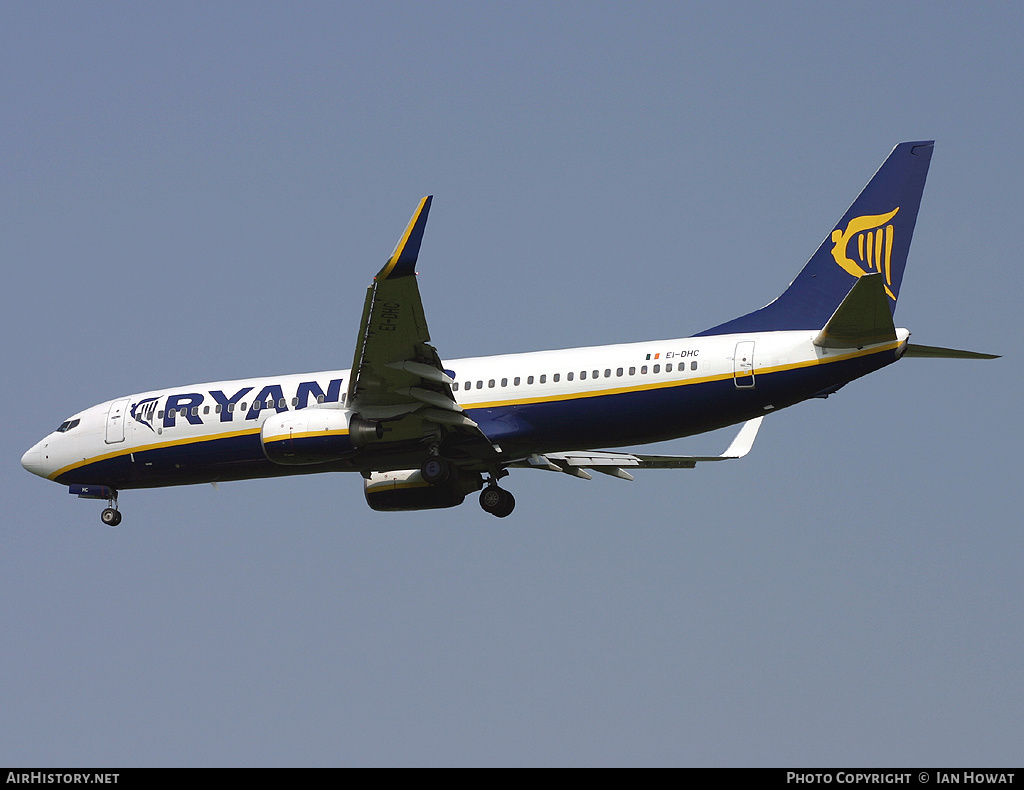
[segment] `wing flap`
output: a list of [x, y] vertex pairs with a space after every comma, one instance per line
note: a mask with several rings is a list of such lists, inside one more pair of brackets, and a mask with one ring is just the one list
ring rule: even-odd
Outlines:
[[464, 415], [451, 390], [452, 379], [445, 371], [436, 349], [432, 346], [417, 281], [415, 269], [432, 198], [428, 196], [421, 200], [393, 252], [367, 291], [350, 379], [347, 406], [363, 417], [384, 422], [384, 430], [380, 442], [419, 440], [434, 442], [448, 439], [471, 458], [493, 459], [498, 452], [473, 420]]

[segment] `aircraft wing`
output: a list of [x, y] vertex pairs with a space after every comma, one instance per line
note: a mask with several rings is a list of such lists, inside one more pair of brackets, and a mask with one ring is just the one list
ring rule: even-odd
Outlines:
[[446, 373], [436, 350], [429, 342], [430, 338], [416, 279], [415, 267], [432, 198], [428, 196], [421, 200], [394, 251], [367, 290], [348, 390], [347, 406], [366, 420], [381, 421], [384, 431], [383, 441], [422, 440], [430, 436], [440, 440], [450, 436], [470, 455], [484, 458], [493, 457], [497, 452], [474, 421], [464, 415], [453, 395], [451, 377]]
[[558, 471], [586, 479], [592, 478], [586, 469], [627, 480], [635, 479], [624, 469], [628, 468], [645, 469], [663, 469], [692, 468], [698, 463], [742, 458], [750, 451], [763, 418], [759, 417], [745, 423], [724, 454], [716, 456], [686, 456], [635, 454], [626, 452], [588, 451], [536, 454], [512, 465], [527, 468], [536, 468]]

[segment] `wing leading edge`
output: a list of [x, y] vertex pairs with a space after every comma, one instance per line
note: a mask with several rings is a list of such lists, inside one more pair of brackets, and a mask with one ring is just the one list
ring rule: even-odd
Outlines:
[[445, 371], [436, 349], [432, 346], [417, 282], [415, 269], [432, 198], [428, 195], [420, 201], [394, 251], [367, 290], [348, 390], [348, 406], [362, 418], [382, 423], [378, 442], [417, 441], [440, 442], [448, 438], [471, 457], [490, 458], [497, 452], [473, 420], [466, 416], [454, 397], [451, 387], [452, 380]]

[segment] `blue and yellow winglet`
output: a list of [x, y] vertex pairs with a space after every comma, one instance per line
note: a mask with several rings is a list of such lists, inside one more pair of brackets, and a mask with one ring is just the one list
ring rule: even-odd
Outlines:
[[392, 279], [415, 274], [415, 268], [428, 214], [432, 196], [428, 195], [421, 200], [398, 244], [382, 270], [376, 276], [376, 280]]

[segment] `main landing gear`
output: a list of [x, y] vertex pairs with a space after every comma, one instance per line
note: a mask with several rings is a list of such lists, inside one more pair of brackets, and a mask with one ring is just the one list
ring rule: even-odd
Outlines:
[[456, 481], [458, 477], [458, 468], [449, 460], [439, 457], [430, 457], [423, 465], [420, 471], [424, 481], [432, 485], [448, 483], [452, 483]]
[[499, 518], [503, 518], [511, 514], [515, 506], [514, 496], [508, 491], [501, 488], [493, 482], [484, 487], [478, 499], [483, 510]]
[[[491, 470], [488, 482], [481, 492], [479, 498], [480, 505], [484, 511], [500, 518], [506, 517], [513, 512], [515, 505], [515, 498], [510, 492], [497, 486], [497, 480], [509, 473], [497, 468]], [[424, 481], [431, 485], [454, 486], [459, 482], [459, 468], [451, 461], [436, 454], [436, 449], [419, 470]]]

